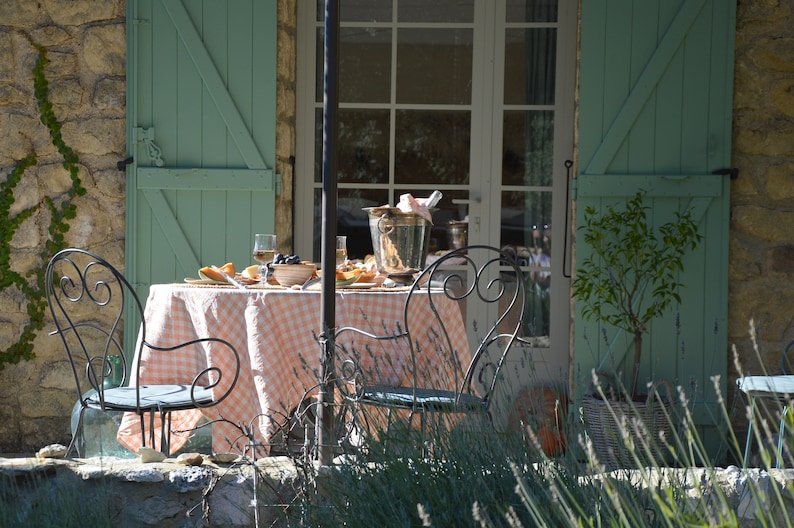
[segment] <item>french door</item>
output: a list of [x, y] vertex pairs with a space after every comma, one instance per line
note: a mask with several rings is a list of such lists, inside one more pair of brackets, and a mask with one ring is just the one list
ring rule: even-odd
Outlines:
[[[547, 367], [545, 377], [567, 378], [569, 327], [569, 295], [567, 237], [569, 160], [573, 154], [573, 108], [575, 85], [576, 1], [563, 0], [341, 0], [338, 171], [338, 234], [347, 235], [350, 258], [361, 258], [373, 252], [365, 207], [397, 203], [404, 192], [421, 198], [438, 189], [444, 195], [432, 217], [431, 253], [450, 248], [449, 222], [467, 222], [468, 242], [511, 247], [525, 267], [528, 305], [526, 335], [534, 338], [540, 352], [532, 360]], [[295, 251], [302, 256], [319, 259], [322, 143], [323, 1], [299, 3], [298, 43], [298, 137], [296, 171]]]

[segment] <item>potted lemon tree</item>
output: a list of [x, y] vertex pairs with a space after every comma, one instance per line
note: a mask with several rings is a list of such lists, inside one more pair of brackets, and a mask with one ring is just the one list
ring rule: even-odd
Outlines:
[[655, 227], [649, 220], [650, 207], [645, 204], [645, 191], [640, 191], [627, 200], [624, 207], [607, 206], [603, 212], [589, 206], [584, 210], [583, 241], [592, 251], [577, 268], [572, 285], [574, 299], [582, 303], [582, 317], [626, 331], [633, 341], [633, 354], [627, 355], [631, 360], [628, 389], [617, 392], [616, 400], [623, 400], [624, 405], [594, 396], [585, 396], [583, 407], [590, 434], [597, 452], [616, 463], [614, 449], [598, 448], [597, 435], [601, 434], [609, 437], [605, 442], [619, 443], [619, 435], [612, 428], [596, 423], [599, 414], [614, 422], [623, 420], [626, 412], [645, 412], [644, 402], [650, 401], [646, 395], [640, 395], [639, 377], [644, 338], [652, 320], [663, 315], [675, 303], [680, 303], [679, 289], [684, 286], [679, 279], [686, 253], [697, 248], [702, 238], [690, 211], [676, 212], [673, 219]]

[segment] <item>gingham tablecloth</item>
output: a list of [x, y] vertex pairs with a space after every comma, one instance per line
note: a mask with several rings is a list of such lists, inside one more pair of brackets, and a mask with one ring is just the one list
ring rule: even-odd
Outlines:
[[[190, 430], [205, 416], [209, 421], [223, 417], [234, 424], [246, 426], [252, 424], [262, 442], [272, 431], [270, 419], [283, 417], [316, 387], [321, 349], [316, 339], [321, 329], [321, 292], [251, 288], [247, 290], [225, 287], [199, 287], [177, 284], [152, 285], [145, 307], [146, 341], [159, 346], [172, 346], [199, 337], [218, 337], [228, 341], [239, 351], [241, 366], [240, 378], [230, 396], [218, 405], [207, 409], [173, 413], [172, 430]], [[407, 291], [336, 290], [336, 326], [352, 326], [379, 333], [395, 328], [402, 318]], [[210, 364], [225, 368], [225, 360], [214, 345], [165, 353], [145, 350], [133, 362], [141, 362], [141, 384], [190, 383], [193, 375]], [[468, 351], [465, 328], [458, 305], [451, 302], [438, 307], [444, 323], [454, 342], [452, 347], [459, 351]], [[236, 427], [229, 423], [215, 422], [212, 427], [213, 448], [216, 452], [239, 451], [247, 441]], [[141, 444], [139, 418], [132, 414], [124, 416], [118, 435], [119, 442], [134, 452]], [[428, 308], [427, 314], [417, 313], [411, 332], [420, 339], [429, 333], [422, 325], [429, 325], [433, 319]], [[431, 365], [443, 362], [437, 346], [421, 345], [422, 360]], [[389, 350], [391, 365], [399, 365], [408, 354], [393, 348]], [[177, 451], [187, 441], [187, 435], [172, 435], [171, 453]], [[407, 382], [398, 367], [389, 372], [391, 382]]]

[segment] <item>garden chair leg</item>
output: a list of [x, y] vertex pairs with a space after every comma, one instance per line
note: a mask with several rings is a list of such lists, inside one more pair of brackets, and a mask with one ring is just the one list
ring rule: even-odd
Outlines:
[[778, 443], [777, 450], [776, 465], [776, 469], [780, 468], [782, 464], [783, 440], [784, 439], [786, 418], [789, 412], [789, 405], [787, 404], [783, 411], [780, 422], [779, 429]]
[[753, 436], [753, 424], [755, 416], [755, 401], [754, 397], [751, 401], [750, 416], [749, 422], [743, 459], [743, 467], [747, 467], [748, 460], [750, 449], [751, 444]]

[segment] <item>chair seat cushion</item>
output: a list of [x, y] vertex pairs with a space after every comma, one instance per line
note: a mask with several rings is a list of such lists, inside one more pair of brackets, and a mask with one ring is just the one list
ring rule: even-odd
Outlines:
[[[140, 389], [140, 408], [146, 410], [182, 410], [196, 407], [191, 398], [191, 385], [142, 385]], [[119, 410], [134, 411], [138, 408], [135, 387], [120, 387], [104, 390], [105, 407]], [[192, 394], [198, 404], [209, 404], [212, 400], [212, 390], [197, 386]], [[85, 401], [86, 405], [93, 407], [101, 407], [98, 393], [92, 393]]]
[[784, 395], [786, 394], [794, 396], [794, 375], [776, 375], [774, 376], [748, 376], [737, 379], [737, 387], [741, 390], [746, 393], [773, 395]]
[[462, 394], [459, 400], [456, 400], [456, 395], [453, 391], [430, 389], [417, 389], [415, 402], [413, 389], [409, 387], [372, 386], [367, 389], [362, 398], [362, 402], [377, 405], [387, 406], [410, 409], [415, 405], [418, 410], [424, 410], [434, 412], [474, 412], [485, 409], [483, 399], [471, 394]]

